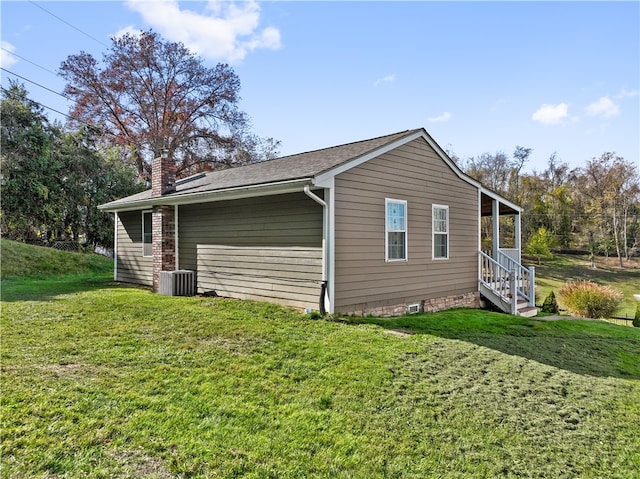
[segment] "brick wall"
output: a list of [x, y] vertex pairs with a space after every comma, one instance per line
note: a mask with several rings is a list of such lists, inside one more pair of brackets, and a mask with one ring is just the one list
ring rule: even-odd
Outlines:
[[152, 213], [152, 230], [153, 236], [152, 240], [153, 260], [153, 290], [159, 292], [160, 274], [161, 271], [171, 271], [175, 270], [176, 263], [175, 226], [174, 206], [154, 206]]
[[[411, 302], [411, 304], [420, 303], [422, 311], [431, 312], [460, 307], [467, 307], [476, 308], [480, 307], [480, 296], [479, 292], [471, 292], [460, 295], [450, 296], [427, 300]], [[407, 303], [398, 303], [400, 304], [387, 305], [370, 308], [364, 307], [360, 310], [349, 313], [358, 316], [370, 315], [382, 317], [399, 316], [407, 313]]]
[[[153, 288], [157, 293], [160, 288], [160, 271], [175, 271], [176, 261], [175, 224], [175, 211], [173, 206], [159, 205], [152, 208], [152, 240], [153, 262]], [[176, 173], [175, 162], [165, 153], [152, 161], [152, 197], [159, 197], [165, 194], [175, 191]]]
[[152, 197], [157, 197], [175, 191], [176, 173], [176, 169], [174, 161], [167, 156], [162, 156], [153, 160], [152, 167]]

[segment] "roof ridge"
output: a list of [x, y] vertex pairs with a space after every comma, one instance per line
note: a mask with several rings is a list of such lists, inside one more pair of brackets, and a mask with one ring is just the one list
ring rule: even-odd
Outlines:
[[300, 152], [280, 157], [274, 158], [270, 161], [292, 157], [311, 153], [315, 153], [328, 150], [334, 149], [357, 144], [381, 139], [387, 137], [395, 136], [403, 133], [407, 134], [418, 131], [423, 129], [421, 127], [416, 129], [411, 129], [403, 130], [393, 133], [365, 139], [353, 141], [337, 145]]
[[403, 134], [407, 135], [418, 131], [422, 131], [424, 128], [418, 128], [412, 129], [403, 130], [393, 133], [365, 139], [327, 147], [295, 153], [288, 155], [265, 160], [238, 166], [206, 171], [192, 175], [203, 174], [206, 176], [224, 171], [234, 170], [240, 168], [252, 167], [258, 165], [270, 164], [278, 161], [311, 154], [347, 147], [349, 146], [395, 136]]

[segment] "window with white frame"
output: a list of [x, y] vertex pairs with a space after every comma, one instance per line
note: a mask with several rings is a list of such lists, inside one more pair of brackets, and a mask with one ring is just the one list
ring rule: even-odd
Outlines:
[[142, 234], [143, 252], [143, 256], [153, 256], [152, 241], [152, 211], [142, 211]]
[[442, 205], [432, 205], [432, 259], [449, 259], [449, 207]]
[[407, 260], [407, 202], [403, 200], [388, 199], [385, 199], [386, 219], [385, 223], [386, 261], [400, 261]]

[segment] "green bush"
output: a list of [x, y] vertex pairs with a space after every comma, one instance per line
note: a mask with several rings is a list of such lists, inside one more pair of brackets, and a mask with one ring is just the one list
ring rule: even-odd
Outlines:
[[545, 313], [558, 314], [559, 310], [558, 304], [554, 292], [550, 291], [543, 303], [541, 310]]
[[635, 315], [633, 322], [633, 326], [636, 327], [640, 328], [640, 302], [638, 302], [637, 305]]
[[590, 318], [607, 318], [612, 316], [620, 304], [623, 298], [622, 294], [608, 286], [602, 286], [589, 281], [580, 280], [566, 283], [560, 288], [559, 294], [564, 304], [573, 315]]

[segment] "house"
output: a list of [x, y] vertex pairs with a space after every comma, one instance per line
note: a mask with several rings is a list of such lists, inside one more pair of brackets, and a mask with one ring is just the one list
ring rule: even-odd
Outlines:
[[[416, 129], [226, 170], [203, 173], [176, 181], [173, 164], [166, 155], [153, 161], [152, 189], [102, 205], [101, 210], [115, 213], [115, 280], [151, 286], [158, 292], [168, 271], [193, 271], [197, 293], [244, 299], [267, 300], [303, 309], [317, 309], [331, 313], [394, 315], [409, 311], [434, 310], [462, 306], [479, 307], [481, 297], [514, 314], [531, 314], [534, 308], [534, 273], [520, 264], [520, 207], [491, 191], [463, 173], [424, 129]], [[515, 239], [510, 249], [500, 247], [500, 216], [512, 216]], [[484, 215], [492, 219], [491, 252], [481, 252], [480, 223]]]

